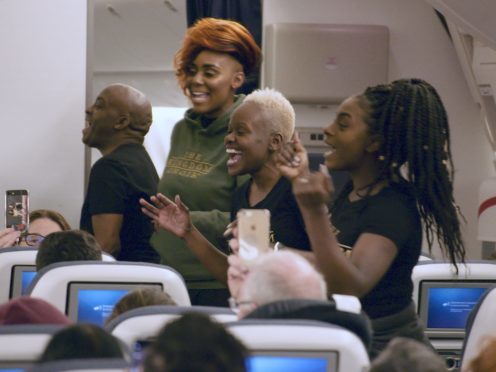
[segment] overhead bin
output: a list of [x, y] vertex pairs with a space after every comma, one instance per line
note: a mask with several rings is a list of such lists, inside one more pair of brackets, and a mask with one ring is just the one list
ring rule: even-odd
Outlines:
[[374, 25], [275, 23], [266, 26], [264, 45], [264, 85], [279, 90], [293, 103], [318, 103], [327, 104], [338, 103], [348, 96], [361, 92], [365, 87], [387, 82], [388, 78], [389, 52], [389, 32], [386, 26]]

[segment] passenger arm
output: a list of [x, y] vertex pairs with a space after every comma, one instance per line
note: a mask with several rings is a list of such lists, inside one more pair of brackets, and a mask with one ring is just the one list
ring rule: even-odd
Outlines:
[[327, 175], [316, 171], [303, 180], [296, 178], [293, 183], [293, 189], [305, 223], [306, 228], [316, 260], [317, 266], [324, 275], [330, 292], [348, 294], [362, 297], [372, 289], [386, 273], [397, 254], [398, 250], [394, 242], [381, 235], [369, 233], [362, 233], [359, 237], [353, 248], [350, 259], [343, 254], [334, 233], [334, 229], [331, 225], [326, 204], [328, 197]]
[[227, 256], [210, 243], [192, 222], [189, 210], [186, 205], [182, 203], [180, 198], [177, 194], [174, 202], [161, 193], [151, 197], [152, 204], [143, 199], [140, 200], [143, 213], [152, 219], [156, 229], [161, 228], [183, 239], [188, 247], [217, 280], [225, 284], [227, 283], [227, 271], [228, 267]]
[[104, 213], [102, 214], [96, 214], [91, 217], [92, 224], [94, 235], [103, 250], [115, 257], [119, 255], [121, 247], [120, 234], [123, 221], [123, 214], [110, 214]]

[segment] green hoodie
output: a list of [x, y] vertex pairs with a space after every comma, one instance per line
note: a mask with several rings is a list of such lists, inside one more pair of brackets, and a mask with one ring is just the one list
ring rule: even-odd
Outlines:
[[[171, 137], [171, 146], [167, 162], [161, 179], [158, 185], [158, 191], [172, 199], [178, 193], [191, 212], [192, 221], [202, 234], [215, 246], [226, 252], [227, 248], [227, 243], [222, 234], [230, 220], [231, 201], [233, 191], [246, 180], [246, 176], [241, 178], [229, 176], [227, 172], [227, 155], [224, 144], [224, 138], [226, 134], [230, 117], [234, 109], [239, 106], [244, 99], [244, 95], [235, 97], [235, 102], [229, 110], [205, 127], [201, 123], [201, 116], [195, 113], [191, 109], [186, 112], [184, 118], [175, 125]], [[188, 288], [195, 289], [225, 288], [222, 284], [216, 281], [208, 271], [189, 250], [182, 240], [167, 232], [161, 230], [153, 234], [151, 241], [152, 246], [159, 252], [162, 264], [170, 266], [180, 272], [186, 281]]]

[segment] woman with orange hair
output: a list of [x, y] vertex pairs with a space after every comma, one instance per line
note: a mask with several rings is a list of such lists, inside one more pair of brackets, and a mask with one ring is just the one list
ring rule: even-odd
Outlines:
[[[169, 156], [157, 191], [172, 199], [177, 193], [188, 202], [193, 223], [214, 246], [228, 248], [222, 234], [228, 224], [232, 191], [244, 181], [228, 175], [226, 163], [227, 155], [224, 145], [224, 141], [231, 113], [244, 100], [244, 95], [236, 95], [236, 90], [242, 86], [247, 76], [258, 69], [261, 57], [260, 49], [247, 29], [237, 22], [211, 18], [203, 18], [187, 31], [181, 48], [176, 54], [174, 63], [179, 84], [193, 106], [185, 114], [184, 118], [176, 124], [172, 132]], [[194, 256], [181, 239], [168, 232], [162, 230], [156, 232], [151, 239], [152, 246], [161, 254], [161, 262], [178, 270], [184, 276], [193, 305], [227, 306], [228, 291], [225, 286], [216, 281], [207, 270]]]

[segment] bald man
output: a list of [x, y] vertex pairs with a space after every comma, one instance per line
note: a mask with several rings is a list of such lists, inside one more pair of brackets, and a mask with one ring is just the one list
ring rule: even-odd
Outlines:
[[81, 213], [80, 228], [93, 234], [104, 251], [108, 252], [118, 260], [129, 261], [152, 262], [156, 263], [160, 262], [159, 255], [148, 243], [154, 228], [148, 218], [141, 212], [138, 200], [143, 197], [148, 199], [149, 195], [155, 194], [159, 178], [152, 162], [143, 145], [144, 137], [148, 131], [152, 121], [152, 112], [150, 103], [143, 93], [127, 85], [115, 84], [107, 87], [100, 93], [94, 104], [86, 109], [86, 125], [83, 131], [83, 143], [100, 151], [103, 156], [92, 166], [87, 192]]

